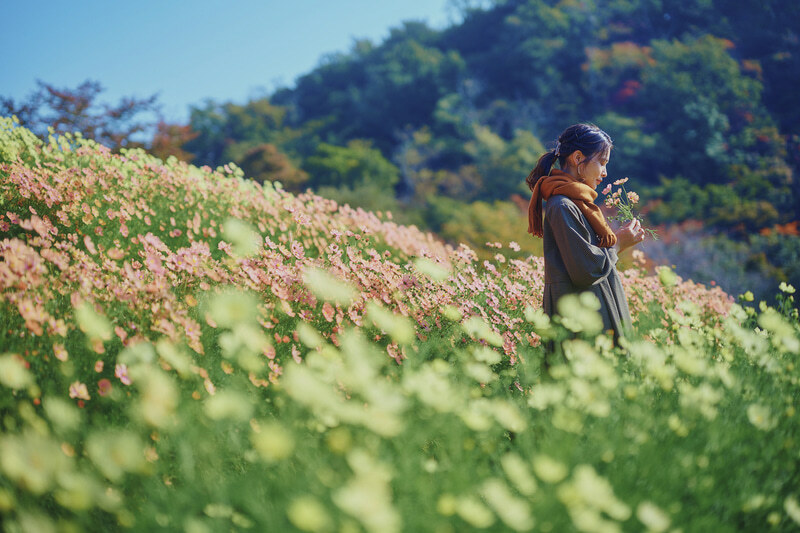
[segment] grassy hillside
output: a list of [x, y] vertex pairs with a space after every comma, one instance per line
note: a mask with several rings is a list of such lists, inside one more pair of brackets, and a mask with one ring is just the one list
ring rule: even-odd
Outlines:
[[[248, 181], [237, 168], [198, 168], [173, 160], [165, 163], [138, 150], [114, 154], [92, 142], [65, 136], [45, 144], [4, 118], [0, 127], [0, 421], [0, 514], [8, 531], [289, 531], [460, 531], [480, 529], [526, 531], [674, 531], [795, 530], [800, 522], [797, 446], [800, 430], [796, 410], [800, 330], [789, 286], [783, 286], [782, 308], [744, 309], [723, 291], [684, 281], [665, 268], [655, 278], [633, 268], [622, 273], [639, 331], [621, 348], [604, 336], [591, 297], [563, 301], [564, 320], [549, 321], [540, 310], [543, 265], [539, 257], [519, 257], [517, 243], [497, 243], [494, 260], [480, 261], [469, 247], [447, 247], [430, 234], [394, 223], [390, 213], [370, 213], [312, 195], [295, 195]], [[565, 341], [546, 369], [542, 342]]]

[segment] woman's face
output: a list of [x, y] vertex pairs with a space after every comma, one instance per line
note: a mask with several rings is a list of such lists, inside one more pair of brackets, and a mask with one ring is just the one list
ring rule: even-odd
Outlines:
[[585, 184], [595, 190], [598, 186], [607, 175], [606, 167], [610, 158], [610, 153], [607, 151], [591, 158], [584, 161], [580, 166], [580, 176]]

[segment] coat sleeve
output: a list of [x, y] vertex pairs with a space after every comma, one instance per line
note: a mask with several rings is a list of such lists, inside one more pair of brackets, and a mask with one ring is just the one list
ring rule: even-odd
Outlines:
[[607, 278], [614, 268], [618, 260], [617, 251], [612, 248], [602, 248], [592, 244], [590, 229], [583, 222], [583, 217], [576, 205], [569, 203], [565, 203], [556, 206], [546, 213], [560, 254], [573, 285], [580, 289], [585, 289]]

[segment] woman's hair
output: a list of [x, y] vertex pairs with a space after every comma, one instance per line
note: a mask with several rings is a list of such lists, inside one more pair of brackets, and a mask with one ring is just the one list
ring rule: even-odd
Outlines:
[[538, 161], [536, 166], [525, 180], [532, 191], [537, 181], [542, 177], [549, 174], [554, 163], [558, 160], [560, 167], [563, 168], [569, 155], [578, 150], [582, 152], [586, 158], [584, 163], [589, 161], [599, 154], [604, 154], [610, 150], [613, 144], [609, 135], [595, 125], [580, 123], [571, 126], [565, 129], [558, 138], [555, 148], [544, 154]]

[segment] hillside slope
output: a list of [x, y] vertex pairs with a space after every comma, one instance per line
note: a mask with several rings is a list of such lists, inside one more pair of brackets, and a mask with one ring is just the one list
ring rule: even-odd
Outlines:
[[[516, 243], [493, 243], [499, 249], [494, 262], [480, 262], [466, 245], [454, 250], [429, 233], [391, 222], [391, 213], [370, 213], [308, 194], [295, 195], [244, 179], [239, 171], [226, 166], [216, 171], [175, 161], [165, 164], [139, 150], [117, 156], [90, 142], [37, 147], [37, 141], [22, 128], [6, 129], [7, 138], [3, 186], [4, 202], [8, 210], [0, 219], [7, 244], [7, 260], [17, 253], [26, 254], [36, 277], [21, 285], [12, 274], [4, 287], [19, 287], [16, 297], [7, 292], [7, 301], [23, 309], [22, 299], [30, 299], [32, 287], [41, 290], [34, 312], [28, 313], [27, 329], [38, 332], [55, 316], [66, 318], [79, 300], [103, 305], [120, 302], [138, 329], [126, 332], [123, 341], [135, 333], [149, 339], [152, 331], [169, 335], [175, 341], [188, 341], [198, 352], [200, 327], [185, 298], [217, 286], [232, 285], [261, 294], [266, 307], [313, 324], [321, 318], [321, 301], [303, 284], [303, 272], [319, 267], [355, 288], [358, 294], [350, 306], [339, 306], [336, 323], [359, 324], [365, 303], [374, 299], [425, 329], [441, 320], [444, 307], [453, 306], [460, 314], [480, 316], [508, 341], [507, 355], [512, 355], [515, 344], [537, 338], [522, 322], [524, 307], [540, 308], [543, 285], [542, 258], [508, 259], [501, 250], [514, 251]], [[725, 314], [732, 299], [718, 288], [710, 289], [681, 279], [669, 292], [656, 278], [631, 269], [622, 274], [634, 311], [644, 311], [652, 301], [669, 306], [674, 298], [693, 300], [706, 315]], [[116, 326], [126, 329], [121, 316]]]
[[[685, 531], [731, 530], [768, 524], [788, 532], [798, 521], [796, 443], [800, 433], [791, 399], [796, 396], [800, 331], [789, 307], [758, 312], [735, 305], [727, 294], [676, 278], [668, 269], [655, 278], [633, 269], [622, 273], [640, 331], [623, 350], [600, 333], [591, 298], [564, 301], [565, 320], [549, 321], [541, 312], [542, 260], [507, 258], [515, 243], [498, 243], [495, 261], [479, 262], [468, 247], [446, 247], [430, 234], [392, 223], [390, 214], [356, 210], [313, 195], [295, 195], [249, 182], [234, 168], [212, 170], [154, 158], [139, 150], [116, 155], [92, 142], [63, 136], [46, 145], [5, 118], [0, 128], [0, 346], [0, 412], [0, 510], [4, 524], [21, 531], [90, 530], [277, 530], [330, 531], [551, 530], [610, 531], [681, 528]], [[563, 353], [544, 366], [542, 340], [563, 340]]]

